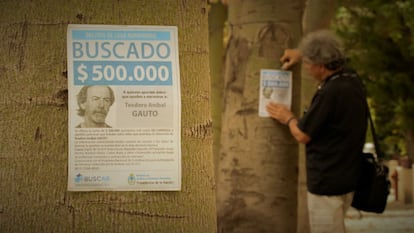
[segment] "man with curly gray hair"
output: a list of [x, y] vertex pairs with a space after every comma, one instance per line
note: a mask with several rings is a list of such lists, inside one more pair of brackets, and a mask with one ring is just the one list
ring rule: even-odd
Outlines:
[[76, 126], [76, 128], [111, 128], [105, 121], [110, 108], [113, 104], [115, 100], [114, 91], [108, 86], [83, 86], [79, 92], [77, 96], [78, 110], [78, 115], [84, 117], [84, 122]]
[[345, 66], [345, 56], [340, 45], [340, 41], [330, 31], [316, 31], [305, 36], [302, 40], [298, 49], [287, 49], [281, 59], [284, 69], [287, 69], [301, 60], [305, 71], [320, 83], [307, 112], [299, 119], [284, 105], [273, 103], [268, 104], [267, 109], [271, 117], [286, 125], [289, 129], [292, 135], [298, 142], [306, 144], [306, 163], [308, 198], [308, 205], [311, 233], [345, 233], [344, 217], [351, 204], [361, 168], [362, 152], [365, 141], [365, 136], [367, 125], [367, 112], [366, 97], [363, 85], [357, 73]]

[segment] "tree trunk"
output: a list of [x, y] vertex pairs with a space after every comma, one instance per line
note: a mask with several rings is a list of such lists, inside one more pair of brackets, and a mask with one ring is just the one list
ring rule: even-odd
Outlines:
[[[254, 1], [231, 0], [229, 4], [229, 16], [228, 20], [231, 32], [226, 58], [225, 79], [225, 98], [222, 128], [222, 147], [220, 155], [218, 174], [218, 212], [219, 232], [258, 233], [271, 232], [296, 233], [297, 205], [298, 145], [291, 136], [286, 126], [282, 125], [271, 119], [258, 117], [258, 106], [260, 69], [272, 69], [280, 68], [279, 59], [285, 49], [296, 46], [301, 34], [301, 24], [303, 5], [303, 0], [283, 1], [262, 0]], [[293, 109], [297, 115], [299, 111], [300, 89], [300, 76], [298, 68], [294, 73]]]
[[413, 164], [414, 162], [414, 129], [407, 129], [405, 132], [405, 137], [406, 145], [407, 155], [409, 159], [410, 159]]
[[[66, 1], [46, 0], [28, 1], [3, 0], [0, 4], [1, 53], [0, 72], [1, 79], [0, 92], [0, 131], [0, 224], [1, 232], [68, 232], [123, 232], [161, 232], [216, 233], [216, 209], [212, 154], [212, 131], [210, 113], [210, 90], [208, 44], [207, 1], [165, 1], [161, 0], [147, 1], [88, 1], [80, 0]], [[139, 25], [177, 25], [179, 33], [179, 47], [181, 78], [182, 114], [182, 192], [67, 192], [67, 161], [68, 157], [67, 108], [66, 31], [68, 23]]]
[[[214, 164], [217, 164], [220, 148], [221, 124], [221, 119], [223, 104], [223, 96], [224, 76], [223, 72], [224, 66], [224, 57], [225, 53], [224, 34], [225, 23], [227, 19], [227, 7], [218, 1], [210, 4], [209, 19], [209, 37], [210, 59], [211, 88], [212, 117], [213, 121], [213, 136], [214, 134], [213, 146]], [[216, 170], [219, 166], [215, 166]]]

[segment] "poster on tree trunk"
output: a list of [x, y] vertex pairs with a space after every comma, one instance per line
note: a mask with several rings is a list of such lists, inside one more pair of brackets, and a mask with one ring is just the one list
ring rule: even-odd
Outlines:
[[270, 69], [261, 69], [260, 74], [260, 79], [259, 102], [259, 110], [258, 115], [261, 117], [268, 117], [270, 116], [266, 109], [266, 105], [270, 102], [273, 102], [286, 105], [290, 110], [292, 103], [292, 72], [290, 71]]
[[68, 191], [177, 191], [181, 189], [181, 125], [180, 74], [179, 69], [177, 28], [172, 26], [78, 25], [70, 24], [67, 31], [68, 79]]

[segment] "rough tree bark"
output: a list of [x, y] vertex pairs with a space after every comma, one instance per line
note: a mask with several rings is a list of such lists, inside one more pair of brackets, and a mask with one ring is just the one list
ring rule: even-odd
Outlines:
[[[1, 53], [0, 70], [1, 83], [0, 88], [0, 226], [1, 232], [55, 232], [59, 233], [88, 232], [165, 232], [216, 233], [215, 182], [211, 147], [212, 141], [212, 131], [210, 113], [210, 90], [208, 44], [207, 7], [206, 1], [125, 0], [92, 1], [76, 0], [67, 1], [45, 0], [2, 0], [0, 4]], [[139, 25], [178, 25], [182, 100], [182, 192], [67, 192], [67, 108], [66, 31], [68, 23]]]

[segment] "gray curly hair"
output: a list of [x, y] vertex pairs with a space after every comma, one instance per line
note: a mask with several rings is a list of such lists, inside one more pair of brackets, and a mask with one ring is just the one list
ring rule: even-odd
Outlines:
[[345, 55], [343, 51], [341, 43], [338, 37], [330, 31], [326, 30], [319, 30], [308, 34], [302, 39], [299, 45], [299, 50], [301, 51], [303, 58], [308, 59], [311, 63], [316, 64], [324, 65], [327, 69], [331, 70], [335, 70], [343, 66], [345, 62]]

